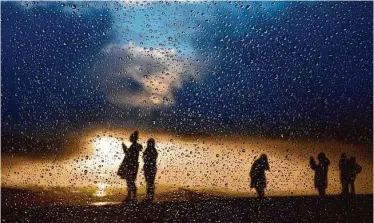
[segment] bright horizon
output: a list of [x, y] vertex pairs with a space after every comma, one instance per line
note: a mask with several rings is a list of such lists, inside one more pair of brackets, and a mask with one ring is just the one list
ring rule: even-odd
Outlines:
[[[222, 137], [205, 137], [182, 139], [171, 135], [159, 133], [140, 133], [140, 141], [144, 151], [147, 139], [153, 137], [156, 141], [156, 147], [159, 153], [158, 164], [158, 171], [156, 177], [156, 198], [159, 193], [175, 190], [181, 187], [196, 190], [207, 190], [215, 192], [226, 192], [233, 195], [238, 193], [254, 196], [254, 190], [249, 188], [249, 171], [255, 157], [263, 153], [268, 154], [270, 170], [266, 172], [268, 184], [266, 191], [266, 196], [313, 195], [317, 193], [313, 185], [314, 172], [309, 168], [309, 156], [315, 156], [321, 151], [325, 152], [331, 163], [329, 169], [327, 194], [340, 194], [340, 186], [338, 164], [341, 152], [346, 152], [349, 157], [354, 156], [363, 169], [362, 173], [358, 174], [356, 182], [356, 190], [358, 194], [371, 194], [373, 183], [372, 161], [367, 150], [364, 146], [350, 145], [346, 143], [332, 142], [309, 142], [301, 141], [252, 138]], [[2, 187], [32, 188], [36, 186], [44, 188], [55, 187], [67, 187], [72, 191], [77, 188], [87, 188], [98, 187], [94, 195], [100, 197], [112, 195], [110, 191], [117, 191], [122, 188], [125, 194], [125, 182], [118, 177], [116, 172], [124, 156], [122, 151], [120, 138], [124, 138], [124, 143], [130, 147], [130, 143], [127, 139], [131, 131], [118, 130], [106, 131], [95, 130], [86, 132], [77, 138], [80, 142], [78, 148], [70, 148], [75, 152], [66, 157], [54, 160], [31, 159], [26, 157], [14, 157], [2, 156]], [[137, 182], [138, 188], [146, 187], [142, 170], [143, 162], [141, 153], [139, 159], [139, 168]]]

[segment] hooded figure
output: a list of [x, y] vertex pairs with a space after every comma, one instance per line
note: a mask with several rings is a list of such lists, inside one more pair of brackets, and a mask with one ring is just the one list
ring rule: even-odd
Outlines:
[[349, 170], [348, 183], [350, 187], [351, 191], [350, 191], [353, 196], [355, 193], [355, 188], [354, 184], [357, 174], [361, 172], [362, 171], [362, 167], [358, 164], [357, 165], [355, 157], [351, 157], [348, 162]]
[[317, 188], [318, 192], [321, 197], [325, 196], [325, 191], [327, 187], [327, 182], [328, 166], [330, 165], [330, 161], [329, 160], [326, 156], [325, 153], [319, 153], [317, 158], [318, 158], [319, 163], [317, 165], [313, 157], [310, 157], [310, 163], [311, 169], [315, 171], [314, 183], [316, 188]]
[[342, 153], [341, 156], [341, 158], [339, 162], [340, 175], [340, 179], [342, 187], [342, 195], [347, 195], [348, 193], [348, 187], [349, 169], [349, 165], [347, 157], [345, 153]]
[[255, 188], [259, 198], [263, 198], [265, 195], [264, 190], [266, 187], [266, 181], [265, 170], [269, 170], [269, 166], [267, 156], [268, 155], [262, 154], [259, 159], [255, 160], [255, 161], [252, 166], [250, 172], [251, 184], [251, 188]]
[[123, 143], [122, 145], [125, 155], [125, 156], [122, 163], [121, 164], [117, 173], [121, 178], [126, 180], [128, 193], [126, 198], [125, 201], [136, 201], [136, 185], [135, 183], [139, 166], [138, 160], [139, 156], [139, 152], [143, 149], [141, 145], [137, 143], [139, 133], [136, 131], [130, 135], [130, 142], [133, 144], [128, 149]]
[[148, 202], [152, 202], [154, 198], [155, 182], [155, 177], [157, 170], [157, 161], [158, 153], [155, 147], [155, 140], [152, 138], [150, 138], [147, 143], [147, 147], [143, 155], [144, 164], [143, 171], [144, 169], [144, 174], [147, 186], [147, 190], [146, 201]]

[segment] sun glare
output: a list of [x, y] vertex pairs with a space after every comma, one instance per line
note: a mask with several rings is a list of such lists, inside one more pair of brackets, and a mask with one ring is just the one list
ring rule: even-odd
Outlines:
[[96, 193], [96, 196], [101, 197], [105, 196], [105, 189], [107, 186], [107, 184], [103, 183], [98, 183], [97, 185], [98, 189]]
[[118, 158], [118, 156], [122, 150], [121, 149], [121, 141], [113, 137], [99, 137], [94, 140], [94, 156], [102, 160], [107, 164], [113, 164], [117, 162]]

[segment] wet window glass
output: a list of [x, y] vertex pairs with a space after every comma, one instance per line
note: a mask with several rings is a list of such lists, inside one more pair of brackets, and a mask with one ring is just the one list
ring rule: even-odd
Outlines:
[[367, 222], [372, 220], [373, 165], [373, 5], [369, 2], [249, 2], [143, 1], [11, 2], [1, 1], [1, 207], [3, 222], [45, 221], [52, 222], [86, 221], [91, 222], [158, 222], [187, 220], [198, 222], [230, 222], [327, 221]]

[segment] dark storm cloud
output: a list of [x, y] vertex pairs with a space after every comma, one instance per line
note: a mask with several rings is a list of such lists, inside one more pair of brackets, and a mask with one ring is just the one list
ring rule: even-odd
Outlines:
[[185, 126], [193, 120], [199, 117], [207, 122], [202, 125], [197, 124], [196, 129], [209, 129], [209, 126], [221, 126], [222, 131], [237, 132], [235, 131], [254, 132], [273, 135], [288, 135], [293, 134], [298, 136], [343, 138], [371, 140], [372, 132], [372, 42], [372, 9], [371, 4], [353, 2], [337, 3], [330, 2], [316, 3], [290, 3], [285, 3], [284, 8], [268, 13], [257, 12], [252, 14], [235, 3], [223, 10], [218, 18], [202, 26], [201, 35], [196, 38], [196, 48], [212, 60], [211, 75], [206, 77], [205, 81], [197, 85], [190, 85], [180, 91], [181, 117], [187, 117], [181, 126]]
[[[83, 17], [73, 11], [71, 7], [65, 4], [49, 3], [48, 7], [42, 6], [24, 7], [18, 3], [2, 2], [2, 33], [2, 71], [2, 127], [3, 151], [8, 149], [7, 144], [8, 139], [12, 141], [34, 141], [39, 134], [52, 136], [71, 130], [96, 117], [104, 103], [101, 93], [94, 90], [87, 72], [94, 62], [97, 55], [110, 38], [110, 14], [103, 10], [89, 10]], [[22, 145], [16, 144], [10, 147], [18, 148]]]
[[[188, 6], [192, 16], [197, 19], [172, 32], [178, 34], [187, 28], [189, 37], [184, 40], [185, 51], [194, 50], [193, 67], [176, 52], [164, 50], [165, 54], [177, 58], [155, 66], [158, 58], [151, 55], [163, 51], [156, 47], [148, 52], [135, 44], [139, 56], [130, 55], [126, 47], [113, 41], [114, 37], [129, 39], [143, 37], [120, 26], [121, 35], [114, 35], [113, 12], [99, 3], [93, 6], [52, 3], [45, 4], [41, 7], [22, 7], [18, 3], [2, 2], [2, 129], [3, 149], [10, 150], [21, 147], [19, 138], [27, 139], [25, 144], [29, 144], [39, 135], [56, 135], [63, 138], [65, 133], [73, 132], [91, 125], [130, 127], [142, 129], [184, 133], [234, 134], [239, 133], [275, 136], [339, 138], [372, 141], [372, 5], [367, 2], [337, 2], [301, 3], [287, 2], [270, 4], [250, 3], [250, 7], [234, 2], [230, 4], [222, 2]], [[163, 35], [161, 43], [166, 44], [175, 40]], [[117, 51], [112, 49], [105, 53], [105, 47], [117, 45]], [[179, 23], [190, 15], [184, 14], [177, 17]], [[173, 70], [172, 80], [162, 74]], [[145, 14], [155, 5], [142, 7]], [[159, 11], [157, 17], [170, 20]], [[158, 39], [149, 39], [147, 44], [157, 43]], [[156, 79], [148, 83], [146, 75]], [[133, 19], [123, 14], [127, 22]], [[149, 33], [148, 37], [162, 35]], [[132, 28], [139, 27], [135, 21]], [[121, 77], [115, 75], [124, 72]], [[117, 62], [122, 59], [123, 65]]]

